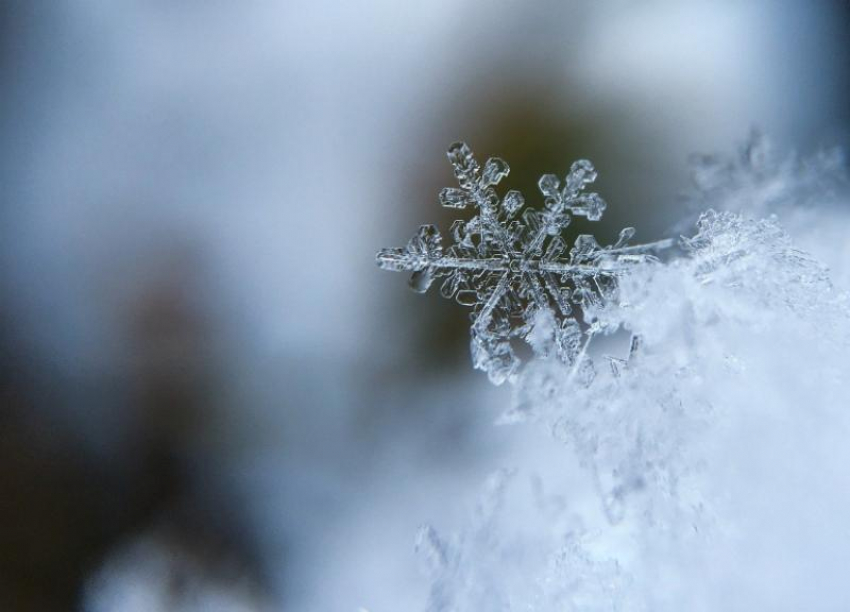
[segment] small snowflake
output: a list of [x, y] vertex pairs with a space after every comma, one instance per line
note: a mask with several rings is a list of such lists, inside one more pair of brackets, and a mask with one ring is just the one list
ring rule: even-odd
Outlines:
[[414, 291], [425, 292], [437, 278], [442, 279], [441, 295], [472, 308], [471, 349], [474, 366], [485, 371], [496, 385], [514, 377], [521, 363], [510, 343], [517, 338], [527, 341], [538, 355], [556, 354], [562, 362], [585, 370], [587, 363], [584, 351], [593, 332], [582, 315], [591, 309], [603, 307], [614, 295], [617, 277], [634, 265], [656, 259], [650, 252], [671, 245], [671, 240], [629, 247], [634, 228], [623, 229], [615, 245], [601, 247], [592, 235], [579, 235], [569, 250], [562, 235], [574, 216], [582, 216], [593, 222], [600, 220], [607, 204], [598, 194], [584, 191], [598, 176], [589, 160], [575, 161], [562, 184], [555, 174], [542, 175], [537, 185], [545, 198], [543, 211], [527, 208], [519, 215], [525, 204], [522, 194], [513, 189], [500, 199], [495, 188], [509, 172], [509, 165], [500, 158], [489, 158], [482, 169], [465, 143], [454, 143], [447, 152], [460, 187], [443, 189], [439, 196], [442, 206], [461, 209], [474, 207], [478, 214], [468, 221], [456, 220], [451, 227], [453, 244], [444, 250], [439, 230], [433, 225], [423, 225], [404, 248], [381, 249], [375, 258], [382, 269], [413, 272], [410, 283]]

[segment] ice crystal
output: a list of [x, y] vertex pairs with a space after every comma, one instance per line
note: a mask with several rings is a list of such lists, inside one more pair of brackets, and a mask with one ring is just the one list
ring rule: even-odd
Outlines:
[[846, 154], [841, 148], [823, 149], [807, 155], [784, 151], [774, 146], [767, 137], [755, 131], [735, 155], [696, 155], [691, 159], [692, 188], [683, 196], [693, 215], [680, 226], [682, 230], [703, 211], [710, 209], [748, 214], [760, 218], [775, 215], [785, 228], [794, 235], [795, 244], [810, 253], [832, 269], [832, 280], [839, 287], [850, 288], [850, 243], [846, 240], [850, 227], [850, 171]]
[[600, 220], [607, 204], [598, 194], [585, 190], [596, 180], [597, 172], [588, 160], [575, 161], [563, 182], [553, 174], [543, 175], [537, 184], [544, 198], [543, 209], [528, 208], [520, 191], [510, 190], [501, 198], [495, 188], [509, 173], [509, 166], [503, 159], [489, 158], [482, 168], [466, 144], [458, 141], [447, 150], [459, 186], [441, 190], [439, 202], [448, 208], [473, 209], [478, 213], [469, 221], [456, 220], [451, 227], [452, 245], [445, 249], [437, 227], [423, 224], [405, 247], [384, 249], [377, 254], [377, 263], [382, 269], [412, 272], [411, 288], [424, 293], [437, 278], [442, 281], [440, 294], [472, 309], [471, 350], [474, 367], [485, 371], [496, 385], [515, 377], [521, 363], [510, 343], [515, 339], [527, 340], [538, 355], [553, 354], [578, 371], [588, 366], [583, 353], [595, 330], [582, 313], [605, 306], [615, 294], [618, 278], [636, 264], [656, 260], [652, 252], [669, 245], [669, 241], [629, 246], [635, 228], [623, 228], [616, 243], [602, 248], [591, 234], [578, 235], [570, 249], [563, 235], [575, 215], [594, 221]]
[[760, 217], [816, 207], [820, 209], [841, 205], [847, 200], [850, 184], [845, 153], [841, 148], [824, 149], [809, 157], [802, 157], [792, 153], [786, 153], [775, 147], [771, 140], [758, 131], [753, 131], [736, 156], [708, 155], [693, 155], [690, 161], [693, 188], [685, 197], [695, 212], [701, 212], [711, 208], [741, 212]]

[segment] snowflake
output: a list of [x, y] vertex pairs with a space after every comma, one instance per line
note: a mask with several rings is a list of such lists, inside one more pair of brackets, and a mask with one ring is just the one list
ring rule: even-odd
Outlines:
[[509, 174], [509, 165], [500, 158], [489, 158], [482, 168], [465, 142], [452, 144], [447, 153], [460, 187], [443, 189], [438, 197], [443, 206], [456, 209], [475, 208], [478, 214], [468, 221], [456, 220], [450, 228], [454, 243], [444, 250], [441, 236], [435, 225], [423, 225], [404, 248], [382, 249], [375, 258], [382, 269], [412, 272], [411, 288], [424, 293], [437, 278], [442, 279], [441, 295], [472, 308], [471, 349], [474, 367], [485, 371], [496, 385], [515, 377], [521, 363], [511, 344], [514, 339], [524, 339], [541, 357], [553, 354], [576, 370], [586, 367], [585, 349], [595, 330], [586, 313], [605, 306], [615, 295], [617, 278], [634, 265], [656, 259], [650, 252], [671, 245], [669, 240], [629, 247], [635, 229], [623, 228], [615, 245], [601, 247], [592, 235], [579, 234], [570, 250], [562, 235], [574, 216], [582, 216], [593, 222], [600, 220], [607, 204], [598, 194], [585, 192], [598, 176], [589, 160], [575, 161], [562, 184], [555, 174], [543, 175], [537, 184], [545, 199], [543, 209], [526, 208], [522, 193], [511, 189], [501, 199], [494, 188]]

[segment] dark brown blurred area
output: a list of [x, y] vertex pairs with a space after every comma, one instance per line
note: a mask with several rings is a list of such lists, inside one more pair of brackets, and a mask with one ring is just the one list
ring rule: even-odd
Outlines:
[[[208, 443], [210, 425], [217, 422], [213, 388], [217, 365], [211, 345], [216, 340], [194, 289], [192, 256], [179, 252], [163, 261], [158, 272], [127, 301], [125, 344], [129, 354], [127, 373], [121, 380], [66, 380], [29, 358], [16, 340], [7, 318], [2, 330], [0, 453], [0, 609], [25, 612], [77, 609], [83, 587], [117, 545], [153, 531], [171, 556], [193, 560], [191, 571], [226, 585], [237, 579], [252, 585], [251, 590], [262, 594], [262, 568], [249, 536], [243, 529], [238, 500], [216, 480], [214, 450]], [[78, 395], [96, 399], [102, 392], [106, 410], [122, 411], [122, 419], [131, 423], [123, 437], [120, 457], [95, 457], [53, 418], [58, 408]], [[175, 607], [181, 600], [178, 570], [173, 583]]]

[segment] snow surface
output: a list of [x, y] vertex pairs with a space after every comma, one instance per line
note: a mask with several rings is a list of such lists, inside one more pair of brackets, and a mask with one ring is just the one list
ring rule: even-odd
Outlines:
[[[767, 163], [765, 144], [756, 138], [743, 151], [746, 160], [698, 160], [695, 199], [721, 209], [705, 211], [675, 257], [636, 266], [619, 279], [616, 294], [584, 315], [603, 334], [625, 329], [637, 340], [630, 355], [593, 354], [595, 377], [575, 377], [575, 366], [553, 358], [532, 360], [517, 379], [515, 406], [501, 421], [528, 423], [540, 437], [552, 437], [570, 451], [562, 455], [535, 452], [533, 445], [511, 457], [513, 464], [493, 473], [464, 529], [444, 536], [434, 526], [422, 526], [416, 543], [431, 585], [427, 608], [430, 612], [499, 610], [550, 611], [850, 610], [845, 568], [850, 564], [850, 471], [848, 467], [850, 322], [847, 293], [830, 278], [847, 278], [846, 242], [828, 242], [835, 235], [846, 236], [846, 183], [843, 164], [834, 153], [801, 163], [793, 158]], [[832, 258], [836, 273], [794, 245], [794, 232]], [[818, 229], [827, 230], [820, 244], [813, 237]]]

